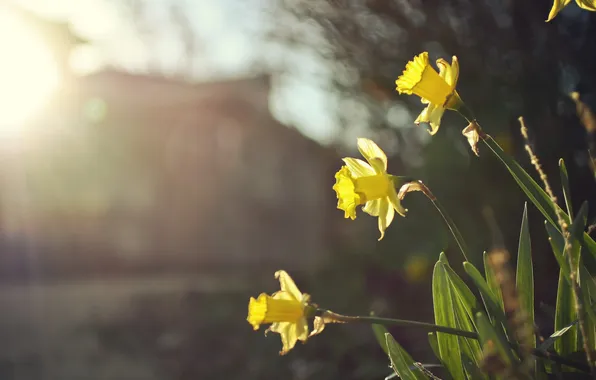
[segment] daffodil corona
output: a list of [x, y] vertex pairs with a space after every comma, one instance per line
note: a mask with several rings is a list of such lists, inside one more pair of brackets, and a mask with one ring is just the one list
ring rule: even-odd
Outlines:
[[345, 218], [356, 219], [356, 206], [364, 205], [363, 211], [378, 218], [378, 226], [381, 234], [379, 241], [383, 238], [386, 229], [393, 220], [395, 211], [405, 217], [407, 210], [401, 205], [392, 176], [387, 173], [387, 158], [385, 154], [373, 141], [363, 138], [358, 138], [358, 149], [367, 162], [354, 158], [343, 158], [345, 165], [335, 174], [336, 182], [333, 188], [337, 194], [338, 202], [337, 208], [344, 211]]
[[285, 271], [281, 270], [275, 273], [275, 277], [280, 280], [280, 286], [281, 290], [271, 295], [263, 293], [259, 295], [257, 299], [251, 297], [249, 303], [247, 321], [253, 326], [254, 330], [258, 330], [261, 324], [272, 324], [265, 332], [269, 331], [280, 334], [282, 341], [283, 348], [280, 354], [285, 354], [293, 348], [298, 340], [302, 341], [306, 341], [309, 336], [309, 331], [307, 319], [308, 315], [313, 308], [309, 306], [310, 295], [301, 293], [290, 276]]
[[[555, 17], [563, 8], [571, 3], [571, 0], [555, 0], [549, 14], [547, 21], [548, 22], [555, 18]], [[577, 5], [581, 8], [590, 11], [596, 11], [596, 0], [576, 0]]]
[[426, 123], [430, 124], [431, 128], [429, 132], [432, 136], [438, 131], [443, 113], [446, 109], [457, 110], [463, 105], [456, 88], [459, 72], [459, 66], [457, 57], [453, 56], [451, 65], [443, 59], [436, 60], [439, 73], [429, 64], [428, 52], [423, 52], [417, 56], [407, 64], [403, 73], [396, 81], [396, 89], [400, 94], [417, 95], [421, 98], [421, 102], [428, 105], [421, 113], [415, 121], [416, 124], [422, 123]]

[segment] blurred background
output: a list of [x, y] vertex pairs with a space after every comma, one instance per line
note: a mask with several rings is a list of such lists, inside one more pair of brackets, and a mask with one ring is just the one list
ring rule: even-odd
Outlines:
[[[506, 171], [481, 147], [481, 158], [475, 159], [461, 134], [465, 121], [448, 112], [438, 134], [431, 140], [425, 127], [412, 124], [422, 107], [417, 98], [397, 95], [394, 82], [410, 58], [426, 49], [433, 59], [457, 55], [462, 65], [458, 90], [488, 132], [530, 171], [516, 117], [524, 115], [531, 132], [530, 140], [558, 194], [557, 159], [566, 159], [576, 209], [585, 200], [596, 201], [596, 187], [590, 159], [594, 131], [581, 125], [568, 92], [578, 91], [586, 105], [596, 109], [596, 15], [569, 4], [550, 24], [544, 23], [552, 2], [544, 0], [316, 0], [1, 0], [0, 9], [0, 379], [125, 379], [383, 379], [391, 371], [368, 326], [334, 326], [282, 358], [280, 338], [255, 333], [245, 320], [248, 297], [277, 290], [273, 272], [283, 267], [320, 306], [340, 312], [432, 321], [431, 272], [439, 253], [445, 251], [457, 270], [462, 258], [437, 212], [420, 193], [407, 196], [408, 218], [397, 217], [380, 243], [375, 219], [363, 214], [354, 221], [344, 219], [331, 188], [342, 156], [356, 155], [356, 137], [371, 137], [388, 153], [390, 173], [422, 179], [448, 209], [469, 244], [473, 262], [480, 266], [482, 252], [503, 243], [515, 257], [524, 198]], [[551, 333], [557, 268], [544, 233], [542, 216], [529, 206], [535, 265], [537, 320], [544, 335]], [[418, 361], [433, 362], [424, 331], [396, 328], [393, 333]]]

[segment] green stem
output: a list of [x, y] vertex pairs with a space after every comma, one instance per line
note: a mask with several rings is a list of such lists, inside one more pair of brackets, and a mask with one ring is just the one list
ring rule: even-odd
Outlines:
[[447, 212], [447, 211], [427, 186], [422, 181], [414, 179], [410, 177], [402, 177], [392, 176], [394, 183], [399, 194], [400, 199], [409, 192], [416, 191], [421, 191], [432, 203], [447, 225], [464, 257], [465, 261], [469, 261], [466, 254], [467, 247], [461, 234], [457, 227]]
[[444, 326], [435, 325], [435, 324], [407, 320], [388, 318], [369, 316], [350, 316], [342, 315], [325, 310], [318, 309], [318, 311], [325, 320], [329, 320], [330, 322], [349, 323], [362, 323], [377, 324], [387, 326], [393, 326], [416, 327], [428, 330], [429, 331], [434, 331], [446, 333], [474, 339], [478, 339], [478, 334], [474, 332], [466, 331]]
[[470, 261], [466, 255], [467, 247], [463, 238], [460, 232], [455, 224], [449, 215], [446, 210], [436, 197], [432, 197], [434, 198], [429, 198], [447, 225], [455, 240], [465, 260], [469, 262]]
[[[420, 328], [428, 331], [432, 331], [455, 335], [477, 340], [479, 339], [478, 333], [462, 330], [454, 328], [416, 321], [370, 316], [348, 316], [339, 314], [323, 309], [316, 309], [316, 315], [322, 318], [327, 323], [360, 323], [377, 324], [385, 326], [396, 326]], [[570, 360], [553, 353], [547, 352], [543, 350], [533, 349], [532, 354], [537, 357], [543, 358], [585, 372], [589, 372], [590, 368], [585, 364]], [[508, 342], [512, 347], [517, 344]]]

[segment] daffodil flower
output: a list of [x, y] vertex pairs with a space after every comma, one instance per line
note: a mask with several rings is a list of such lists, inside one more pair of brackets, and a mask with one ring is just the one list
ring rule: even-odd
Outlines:
[[344, 211], [345, 218], [356, 219], [356, 206], [364, 205], [363, 211], [378, 218], [378, 227], [381, 234], [379, 241], [384, 237], [385, 230], [391, 224], [396, 210], [402, 216], [406, 215], [407, 210], [402, 206], [395, 187], [394, 176], [387, 174], [387, 158], [385, 154], [373, 141], [363, 138], [358, 138], [358, 149], [367, 162], [354, 158], [343, 158], [345, 165], [335, 174], [336, 182], [332, 189], [337, 193], [338, 203], [337, 208]]
[[247, 321], [253, 326], [254, 330], [258, 330], [261, 324], [272, 324], [265, 332], [269, 331], [280, 334], [283, 347], [280, 354], [285, 354], [293, 348], [298, 340], [305, 342], [309, 336], [309, 329], [307, 320], [308, 314], [315, 310], [309, 305], [310, 295], [301, 293], [290, 276], [284, 270], [275, 272], [275, 278], [279, 279], [281, 290], [271, 295], [263, 293], [259, 295], [257, 299], [251, 297], [249, 303]]
[[443, 114], [446, 109], [457, 110], [461, 107], [463, 103], [456, 90], [457, 83], [459, 72], [459, 66], [457, 57], [453, 56], [451, 65], [443, 59], [436, 60], [439, 73], [429, 64], [428, 52], [423, 52], [417, 56], [407, 64], [403, 73], [396, 81], [396, 89], [400, 94], [417, 95], [421, 98], [422, 104], [428, 104], [415, 121], [416, 124], [427, 123], [431, 126], [429, 132], [432, 136], [438, 131]]
[[[571, 0], [555, 0], [549, 14], [547, 21], [548, 22], [555, 18], [555, 17], [563, 8], [571, 3]], [[596, 0], [576, 0], [577, 5], [581, 8], [590, 11], [596, 11]]]

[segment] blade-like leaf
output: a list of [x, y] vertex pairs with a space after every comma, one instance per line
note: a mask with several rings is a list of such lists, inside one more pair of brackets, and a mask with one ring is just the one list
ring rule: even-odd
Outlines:
[[[560, 230], [559, 226], [557, 222], [557, 217], [555, 207], [559, 208], [563, 214], [566, 223], [570, 223], [570, 219], [568, 215], [556, 205], [553, 204], [550, 198], [546, 193], [522, 167], [512, 158], [503, 152], [497, 143], [490, 137], [483, 140], [492, 152], [506, 167], [516, 182], [532, 202], [541, 212], [550, 224], [558, 230]], [[589, 251], [592, 256], [596, 258], [596, 243], [585, 231], [582, 235], [582, 245]]]
[[476, 314], [476, 324], [478, 327], [479, 338], [485, 350], [489, 347], [497, 352], [505, 364], [505, 365], [509, 366], [518, 361], [517, 360], [503, 335], [496, 329], [492, 326], [487, 316], [484, 313], [480, 312]]
[[470, 320], [474, 321], [475, 313], [482, 310], [481, 304], [478, 301], [476, 297], [462, 279], [456, 273], [450, 266], [445, 266], [446, 271], [448, 276], [451, 283], [457, 291], [455, 293], [460, 299], [464, 305], [466, 311]]
[[486, 282], [478, 270], [469, 262], [463, 262], [464, 269], [470, 277], [478, 289], [484, 302], [485, 306], [495, 325], [506, 327], [506, 317], [502, 309], [498, 306], [496, 297], [490, 290]]
[[584, 202], [581, 207], [577, 215], [572, 224], [569, 228], [569, 237], [571, 241], [571, 247], [572, 261], [575, 268], [577, 268], [576, 279], [579, 274], [580, 255], [581, 247], [581, 238], [582, 234], [585, 229], [587, 223], [588, 203]]
[[[435, 318], [435, 323], [439, 325], [457, 328], [457, 321], [454, 308], [454, 299], [444, 264], [439, 260], [434, 267], [432, 284], [433, 302]], [[437, 339], [439, 353], [439, 357], [446, 367], [454, 379], [464, 379], [464, 372], [461, 357], [461, 351], [458, 336], [438, 332]]]
[[546, 352], [555, 342], [558, 339], [565, 334], [579, 322], [576, 320], [561, 329], [556, 331], [552, 334], [543, 342], [539, 345], [538, 350], [540, 350]]
[[592, 310], [594, 310], [594, 304], [596, 301], [596, 282], [587, 269], [584, 265], [580, 265], [580, 279], [584, 282], [581, 282], [581, 288], [586, 291], [590, 294], [590, 302], [586, 305], [592, 305]]
[[[457, 325], [459, 329], [469, 331], [475, 331], [474, 322], [474, 318], [475, 312], [479, 311], [480, 307], [474, 295], [461, 279], [448, 264], [444, 264], [444, 266], [454, 300], [454, 308], [457, 321]], [[479, 365], [482, 358], [481, 346], [477, 340], [460, 337], [460, 346], [462, 350], [462, 356], [471, 360], [475, 366]], [[440, 259], [439, 263], [446, 263], [446, 261]]]
[[442, 362], [438, 345], [438, 341], [437, 336], [435, 332], [430, 332], [429, 331], [428, 336], [429, 343], [433, 352], [437, 358], [438, 359]]
[[535, 373], [535, 380], [548, 380], [548, 375], [545, 366], [545, 361], [542, 359], [536, 358]]
[[[446, 367], [440, 356], [440, 354], [438, 344], [438, 339], [436, 333], [437, 332], [429, 332], [428, 334], [428, 338], [429, 344], [435, 356], [441, 363], [442, 367], [446, 368]], [[452, 378], [448, 372], [447, 372], [442, 376], [446, 379], [443, 380], [451, 380]]]
[[385, 336], [388, 353], [392, 367], [398, 376], [403, 380], [425, 380], [429, 378], [414, 365], [414, 361], [410, 355], [397, 343], [390, 333], [386, 333]]
[[514, 159], [502, 151], [501, 147], [491, 138], [484, 140], [489, 148], [506, 167], [520, 187], [528, 197], [547, 219], [551, 223], [555, 226], [557, 219], [553, 203], [548, 195], [534, 180]]
[[559, 162], [560, 175], [562, 188], [566, 207], [568, 216], [573, 220], [573, 211], [571, 201], [571, 195], [568, 174], [567, 169], [563, 159], [560, 159]]
[[486, 280], [488, 287], [491, 291], [497, 304], [503, 312], [504, 310], [504, 303], [503, 299], [502, 290], [496, 278], [493, 267], [489, 264], [489, 255], [484, 251], [483, 256], [485, 274]]
[[591, 305], [591, 301], [593, 297], [593, 290], [594, 281], [585, 268], [585, 267], [580, 268], [580, 276], [579, 280], [581, 289], [581, 294], [585, 311], [588, 317], [585, 321], [585, 326], [584, 326], [588, 340], [588, 347], [596, 347], [596, 313]]
[[487, 375], [483, 374], [478, 365], [470, 358], [466, 355], [463, 355], [462, 362], [465, 370], [468, 376], [468, 379], [488, 379]]
[[389, 333], [388, 332], [384, 325], [374, 324], [373, 323], [372, 327], [374, 335], [377, 341], [382, 349], [385, 353], [385, 354], [389, 355], [386, 342], [385, 334]]
[[[554, 331], [560, 331], [570, 325], [572, 325], [576, 318], [575, 306], [574, 303], [572, 289], [570, 283], [566, 280], [562, 270], [561, 269], [559, 277], [557, 296], [555, 318], [555, 322]], [[577, 332], [577, 327], [573, 326], [554, 342], [554, 347], [558, 354], [565, 356], [581, 349]]]
[[570, 283], [570, 276], [571, 270], [568, 261], [563, 252], [565, 243], [561, 233], [557, 230], [551, 225], [545, 222], [546, 229], [549, 236], [549, 241], [555, 257], [559, 265], [560, 269], [564, 276], [566, 280]]
[[[528, 318], [528, 322], [534, 327], [534, 288], [533, 267], [531, 251], [531, 244], [527, 212], [527, 204], [525, 204], [522, 219], [518, 251], [516, 281], [516, 287], [521, 309], [525, 312]], [[532, 334], [532, 347], [536, 346], [535, 334]]]

